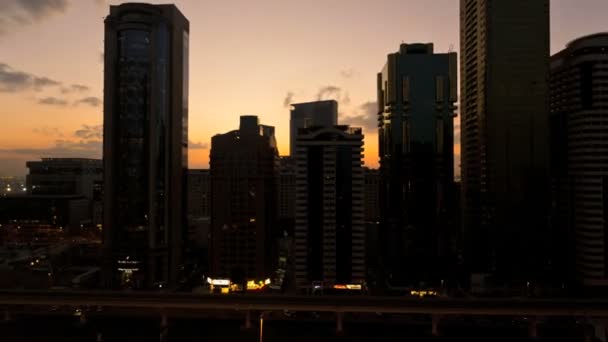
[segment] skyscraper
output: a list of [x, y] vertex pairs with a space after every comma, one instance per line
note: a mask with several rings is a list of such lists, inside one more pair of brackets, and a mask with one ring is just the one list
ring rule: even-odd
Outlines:
[[563, 50], [552, 57], [551, 64], [550, 105], [551, 110], [552, 162], [551, 169], [555, 180], [556, 208], [555, 246], [554, 253], [561, 275], [575, 273], [577, 281], [586, 286], [608, 286], [608, 97], [605, 90], [608, 67], [608, 33], [599, 33], [580, 38], [572, 42]]
[[293, 157], [295, 153], [295, 144], [299, 128], [303, 128], [315, 126], [330, 126], [337, 125], [338, 103], [333, 100], [327, 100], [321, 101], [295, 104], [290, 105], [292, 106], [290, 116], [290, 153]]
[[361, 129], [344, 126], [322, 127], [299, 128], [296, 144], [295, 156], [296, 162], [296, 214], [295, 237], [295, 268], [296, 284], [299, 289], [310, 289], [314, 282], [324, 282], [327, 287], [339, 284], [362, 284], [365, 280], [365, 239], [363, 191], [364, 191], [362, 162], [363, 136]]
[[420, 281], [431, 282], [440, 280], [439, 260], [447, 254], [450, 227], [450, 214], [454, 209], [449, 200], [454, 189], [453, 150], [453, 122], [457, 97], [456, 53], [434, 53], [433, 44], [401, 44], [399, 52], [388, 55], [388, 60], [377, 80], [378, 91], [381, 221], [380, 236], [383, 254], [382, 262], [389, 285], [418, 285]]
[[188, 206], [188, 244], [191, 249], [198, 250], [208, 248], [208, 238], [210, 226], [210, 169], [188, 169]]
[[239, 129], [212, 137], [210, 159], [211, 193], [211, 235], [210, 248], [211, 276], [216, 277], [227, 277], [238, 283], [246, 280], [261, 280], [271, 276], [276, 260], [275, 228], [277, 217], [277, 203], [278, 151], [273, 127], [260, 125], [257, 116], [241, 116]]
[[547, 92], [549, 49], [549, 0], [460, 0], [460, 40], [461, 114], [463, 227], [467, 244], [466, 262], [474, 273], [492, 273], [503, 280], [530, 280], [542, 266], [544, 231], [548, 224], [548, 109]]
[[186, 226], [186, 176], [188, 161], [188, 108], [189, 22], [174, 5], [154, 5], [135, 3], [110, 6], [110, 13], [105, 20], [104, 145], [104, 228], [105, 284], [112, 287], [147, 287], [172, 285], [176, 283], [182, 252], [182, 247]]

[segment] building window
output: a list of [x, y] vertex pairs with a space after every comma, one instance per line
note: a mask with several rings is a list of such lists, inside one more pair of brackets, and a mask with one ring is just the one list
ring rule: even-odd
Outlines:
[[402, 79], [402, 102], [404, 103], [408, 103], [410, 100], [410, 80], [409, 76], [403, 76]]
[[404, 119], [402, 123], [402, 152], [405, 153], [409, 153], [410, 151], [410, 137], [409, 133], [410, 129], [409, 125], [409, 121], [410, 120]]
[[445, 77], [443, 76], [436, 76], [435, 78], [436, 92], [436, 101], [439, 102], [443, 102], [444, 100], [445, 79]]
[[444, 150], [444, 123], [442, 118], [438, 118], [436, 121], [436, 151], [438, 154], [442, 154]]

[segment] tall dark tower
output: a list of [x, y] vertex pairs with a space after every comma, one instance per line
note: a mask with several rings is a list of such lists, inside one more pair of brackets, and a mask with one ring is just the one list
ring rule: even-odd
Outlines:
[[104, 125], [104, 252], [104, 285], [115, 288], [148, 288], [154, 286], [171, 286], [176, 283], [181, 257], [186, 224], [186, 187], [188, 127], [189, 22], [174, 5], [156, 5], [128, 3], [110, 7], [110, 13], [105, 20]]
[[456, 53], [434, 53], [433, 44], [402, 44], [399, 51], [388, 56], [386, 65], [378, 75], [378, 91], [380, 174], [380, 190], [381, 224], [380, 235], [383, 256], [382, 261], [388, 284], [396, 286], [417, 285], [421, 282], [440, 282], [443, 276], [440, 267], [447, 254], [453, 204], [449, 202], [454, 188], [453, 123], [457, 96]]
[[278, 150], [273, 126], [260, 125], [257, 116], [247, 115], [240, 117], [239, 129], [213, 136], [211, 142], [210, 162], [211, 196], [210, 271], [213, 277], [230, 278], [234, 282], [239, 283], [244, 280], [261, 280], [271, 276], [276, 266], [275, 239], [277, 212]]
[[463, 227], [467, 244], [466, 260], [474, 273], [495, 274], [504, 282], [533, 280], [543, 263], [543, 244], [546, 239], [543, 232], [548, 225], [548, 183], [548, 90], [549, 42], [549, 0], [460, 0], [460, 72], [461, 82], [460, 103], [461, 111]]

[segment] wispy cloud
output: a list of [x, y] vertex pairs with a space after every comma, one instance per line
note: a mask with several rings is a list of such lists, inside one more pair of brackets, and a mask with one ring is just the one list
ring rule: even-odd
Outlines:
[[0, 0], [0, 36], [25, 25], [30, 25], [43, 20], [53, 15], [64, 13], [68, 8], [71, 3], [67, 0]]
[[38, 104], [48, 105], [57, 106], [65, 106], [68, 104], [67, 100], [61, 99], [54, 97], [47, 97], [38, 100]]
[[209, 144], [207, 143], [197, 142], [189, 141], [188, 144], [188, 148], [191, 149], [209, 149]]
[[102, 140], [62, 140], [56, 140], [52, 146], [45, 148], [24, 148], [4, 149], [0, 149], [0, 153], [4, 153], [12, 155], [22, 155], [30, 158], [47, 157], [76, 157], [97, 158], [101, 157], [102, 144]]
[[90, 89], [88, 86], [79, 84], [73, 84], [68, 87], [63, 87], [61, 90], [62, 93], [65, 94], [76, 92], [86, 92], [90, 90]]
[[346, 79], [349, 79], [354, 77], [357, 73], [355, 69], [353, 68], [349, 68], [351, 69], [348, 69], [340, 71], [340, 76]]
[[75, 105], [84, 104], [94, 107], [98, 107], [102, 105], [102, 101], [100, 98], [96, 97], [86, 97], [79, 100], [78, 100], [74, 103]]
[[341, 88], [336, 86], [330, 85], [329, 86], [325, 86], [320, 88], [318, 91], [317, 96], [317, 101], [332, 99], [338, 100], [340, 98], [341, 92]]
[[63, 133], [61, 131], [58, 127], [52, 127], [44, 125], [44, 126], [37, 128], [32, 129], [32, 132], [40, 135], [47, 136], [52, 136], [63, 137]]
[[102, 139], [103, 135], [103, 125], [89, 125], [83, 124], [80, 129], [79, 129], [74, 132], [74, 136], [83, 139]]
[[374, 101], [369, 101], [364, 103], [357, 107], [354, 114], [350, 115], [346, 115], [340, 118], [341, 123], [348, 124], [353, 126], [362, 127], [366, 131], [373, 131], [377, 129], [377, 103]]
[[328, 100], [336, 100], [339, 104], [347, 106], [350, 104], [351, 100], [348, 92], [345, 91], [341, 88], [337, 86], [331, 85], [320, 87], [317, 93], [317, 101]]
[[16, 92], [29, 90], [33, 89], [37, 91], [40, 91], [47, 87], [60, 86], [61, 82], [53, 80], [47, 77], [34, 75], [26, 72], [13, 69], [12, 67], [4, 63], [0, 63], [0, 92]]
[[293, 103], [294, 95], [296, 94], [292, 93], [294, 92], [288, 91], [283, 101], [283, 107], [288, 107]]

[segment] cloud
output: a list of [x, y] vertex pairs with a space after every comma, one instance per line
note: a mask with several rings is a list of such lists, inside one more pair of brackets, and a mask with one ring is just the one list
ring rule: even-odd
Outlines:
[[69, 87], [65, 87], [61, 89], [62, 94], [66, 94], [74, 92], [86, 92], [90, 90], [90, 89], [88, 86], [79, 84], [73, 84]]
[[343, 116], [340, 120], [342, 123], [358, 127], [362, 127], [364, 131], [372, 131], [377, 130], [378, 125], [377, 124], [377, 103], [374, 101], [369, 101], [360, 105], [356, 110], [354, 115]]
[[102, 140], [62, 140], [64, 139], [54, 141], [54, 145], [46, 148], [24, 148], [4, 149], [0, 149], [0, 154], [21, 155], [29, 158], [52, 157], [65, 158], [70, 157], [97, 158], [101, 157], [102, 145]]
[[340, 71], [340, 76], [346, 79], [349, 79], [354, 77], [357, 73], [355, 69], [354, 68], [350, 68], [350, 69]]
[[30, 88], [32, 84], [32, 75], [19, 71], [15, 71], [6, 64], [0, 62], [0, 92], [14, 92], [24, 90]]
[[98, 107], [102, 105], [102, 101], [100, 98], [96, 97], [85, 97], [75, 102], [74, 105], [84, 104], [89, 105], [93, 107]]
[[38, 100], [38, 104], [48, 105], [59, 106], [63, 106], [67, 105], [67, 101], [65, 100], [54, 97], [45, 97], [47, 98], [40, 99]]
[[36, 76], [26, 72], [16, 70], [4, 63], [0, 63], [0, 92], [15, 92], [24, 91], [32, 89], [39, 91], [43, 90], [46, 87], [50, 87], [60, 85], [61, 83], [46, 77]]
[[338, 100], [339, 100], [341, 93], [341, 88], [340, 88], [336, 86], [330, 86], [332, 85], [329, 86], [321, 87], [318, 92], [317, 95], [317, 101], [333, 99]]
[[293, 92], [289, 91], [288, 91], [284, 99], [283, 103], [283, 107], [288, 107], [293, 103], [293, 99], [295, 94]]
[[102, 139], [103, 137], [103, 125], [89, 125], [83, 124], [80, 129], [79, 129], [74, 132], [74, 136], [83, 139]]
[[50, 127], [45, 125], [39, 128], [34, 128], [31, 132], [45, 136], [56, 136], [63, 137], [63, 133], [60, 131], [58, 127]]
[[351, 100], [348, 92], [343, 91], [340, 87], [331, 85], [322, 87], [318, 90], [317, 95], [317, 101], [328, 100], [336, 100], [339, 104], [347, 106], [350, 104]]
[[188, 143], [188, 148], [191, 149], [209, 149], [209, 143], [195, 142], [189, 140]]
[[45, 87], [52, 86], [56, 86], [61, 84], [62, 83], [48, 78], [46, 77], [34, 77], [33, 80], [33, 86], [36, 91], [40, 91]]
[[10, 31], [23, 26], [32, 24], [43, 20], [53, 15], [64, 13], [68, 8], [70, 4], [68, 0], [0, 0], [0, 35], [6, 34]]

